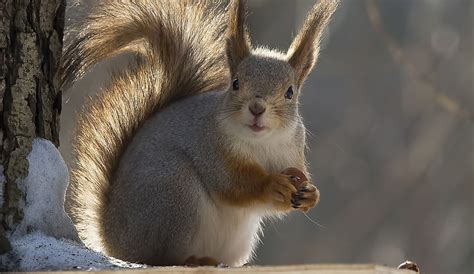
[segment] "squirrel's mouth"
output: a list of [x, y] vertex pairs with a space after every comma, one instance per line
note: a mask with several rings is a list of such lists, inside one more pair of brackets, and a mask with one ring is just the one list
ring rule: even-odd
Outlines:
[[266, 127], [261, 125], [255, 124], [247, 126], [253, 131], [256, 132], [260, 132], [265, 130], [266, 128]]

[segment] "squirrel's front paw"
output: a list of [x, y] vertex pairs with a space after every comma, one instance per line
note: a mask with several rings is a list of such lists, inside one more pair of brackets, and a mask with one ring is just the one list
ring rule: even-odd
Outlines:
[[310, 209], [314, 207], [318, 204], [320, 195], [319, 191], [315, 186], [308, 182], [305, 182], [299, 186], [297, 192], [293, 198], [291, 202], [292, 202], [292, 207], [301, 211], [306, 212]]
[[309, 182], [307, 178], [303, 172], [296, 168], [287, 168], [282, 174], [289, 176], [292, 180], [293, 184], [297, 189], [297, 191], [292, 197], [291, 203], [293, 208], [306, 212], [310, 209], [314, 207], [318, 204], [320, 195], [319, 191], [314, 185]]
[[268, 192], [269, 198], [270, 202], [274, 204], [278, 209], [286, 211], [286, 210], [290, 210], [293, 205], [292, 202], [293, 199], [297, 193], [297, 189], [294, 184], [295, 184], [295, 180], [294, 176], [282, 174], [273, 174], [268, 176], [270, 181]]

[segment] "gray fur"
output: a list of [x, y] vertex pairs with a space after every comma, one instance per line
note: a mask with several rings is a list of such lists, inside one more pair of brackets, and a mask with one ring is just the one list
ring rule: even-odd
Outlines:
[[[223, 92], [199, 95], [174, 104], [148, 120], [133, 138], [122, 158], [117, 169], [114, 187], [109, 196], [110, 202], [105, 220], [106, 226], [110, 228], [110, 235], [117, 236], [112, 241], [117, 241], [119, 246], [130, 247], [111, 254], [132, 261], [144, 260], [145, 263], [178, 264], [184, 262], [189, 255], [186, 249], [196, 232], [198, 219], [197, 211], [199, 199], [202, 195], [210, 195], [216, 186], [223, 186], [230, 181], [223, 166], [216, 159], [220, 158], [216, 145], [219, 141], [216, 134], [216, 111]], [[144, 235], [149, 235], [147, 243], [142, 241]]]

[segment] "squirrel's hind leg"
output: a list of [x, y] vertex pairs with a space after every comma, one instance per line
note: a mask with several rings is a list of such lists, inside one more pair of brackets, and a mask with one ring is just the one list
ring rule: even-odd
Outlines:
[[124, 168], [119, 170], [117, 178], [110, 192], [107, 212], [104, 216], [104, 239], [107, 249], [107, 254], [122, 260], [143, 263], [151, 265], [182, 265], [189, 256], [193, 254], [192, 248], [199, 225], [198, 210], [201, 198], [200, 180], [191, 166], [174, 155], [160, 153], [163, 157], [151, 159], [146, 157], [138, 158], [134, 157], [124, 159]]

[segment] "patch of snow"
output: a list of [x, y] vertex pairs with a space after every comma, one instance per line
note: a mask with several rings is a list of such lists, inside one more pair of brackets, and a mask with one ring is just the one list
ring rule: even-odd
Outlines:
[[143, 268], [143, 265], [128, 263], [115, 259], [107, 257], [100, 253], [90, 250], [75, 242], [63, 239], [59, 240], [55, 238], [47, 236], [40, 232], [34, 232], [27, 235], [12, 238], [11, 243], [14, 250], [9, 253], [0, 257], [0, 270], [5, 271], [41, 271], [64, 270], [82, 270], [86, 271], [119, 268]]
[[32, 150], [28, 156], [29, 168], [27, 177], [19, 181], [18, 186], [26, 194], [25, 199], [25, 204], [23, 209], [24, 217], [21, 223], [15, 230], [13, 234], [14, 237], [19, 237], [29, 232], [38, 230], [49, 236], [57, 238], [65, 238], [80, 241], [76, 230], [69, 216], [65, 213], [64, 206], [65, 194], [69, 181], [68, 169], [60, 153], [52, 142], [44, 139], [37, 138], [33, 142]]
[[[64, 207], [65, 194], [69, 181], [68, 169], [58, 150], [50, 141], [38, 138], [34, 140], [32, 150], [27, 158], [29, 162], [29, 175], [18, 182], [18, 186], [25, 194], [25, 203], [23, 207], [24, 218], [10, 236], [12, 250], [4, 255], [0, 256], [0, 271], [17, 271], [78, 270], [97, 270], [115, 268], [143, 268], [143, 265], [127, 263], [104, 255], [86, 248], [80, 241], [76, 230], [71, 220], [65, 212]], [[0, 200], [3, 194], [2, 189], [4, 180], [2, 167], [0, 165]]]

